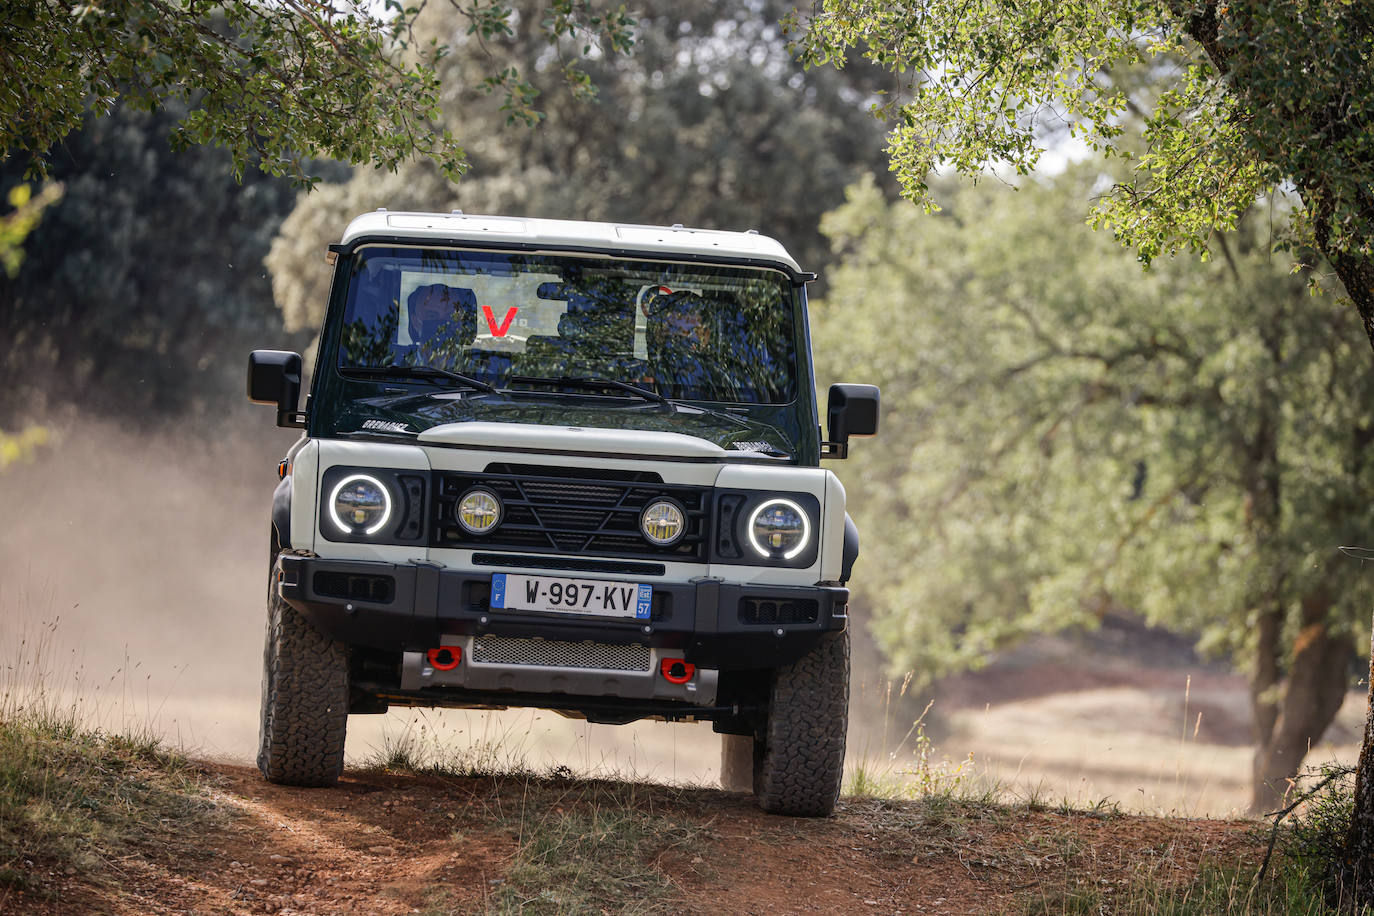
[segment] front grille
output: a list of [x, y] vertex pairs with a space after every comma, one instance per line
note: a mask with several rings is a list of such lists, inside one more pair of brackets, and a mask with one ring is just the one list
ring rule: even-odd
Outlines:
[[651, 663], [650, 648], [640, 645], [616, 645], [587, 642], [578, 643], [506, 637], [482, 636], [473, 640], [470, 662], [477, 664], [497, 664], [637, 672], [649, 672]]
[[813, 599], [773, 599], [744, 597], [739, 602], [739, 621], [748, 624], [781, 624], [814, 623], [818, 619], [819, 602]]
[[[658, 474], [498, 464], [479, 474], [441, 474], [433, 526], [436, 546], [569, 554], [593, 557], [618, 557], [705, 563], [710, 515], [710, 488], [663, 484]], [[686, 509], [687, 532], [679, 542], [667, 548], [654, 546], [643, 538], [639, 529], [639, 516], [648, 504], [659, 497], [671, 497]], [[455, 522], [454, 509], [459, 498], [473, 486], [483, 486], [497, 494], [503, 505], [503, 518], [493, 532], [480, 538], [467, 533]]]
[[366, 575], [355, 575], [336, 572], [319, 571], [314, 574], [312, 582], [314, 592], [317, 596], [349, 600], [356, 600], [383, 604], [392, 602], [395, 591], [394, 579], [390, 576]]

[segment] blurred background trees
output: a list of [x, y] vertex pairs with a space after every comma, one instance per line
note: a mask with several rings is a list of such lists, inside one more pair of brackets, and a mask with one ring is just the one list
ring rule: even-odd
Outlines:
[[[290, 328], [316, 328], [323, 312], [330, 277], [321, 260], [326, 243], [337, 240], [351, 217], [377, 207], [622, 221], [759, 231], [783, 239], [803, 266], [822, 271], [830, 256], [818, 228], [820, 215], [843, 201], [843, 188], [869, 170], [886, 173], [881, 126], [866, 111], [880, 85], [869, 68], [805, 70], [790, 57], [778, 20], [790, 6], [781, 2], [680, 4], [661, 0], [645, 0], [635, 6], [636, 42], [633, 55], [589, 60], [583, 65], [596, 91], [594, 102], [581, 101], [550, 59], [545, 42], [536, 34], [477, 46], [464, 21], [442, 7], [431, 7], [415, 26], [419, 36], [449, 44], [455, 51], [442, 62], [444, 123], [465, 141], [470, 171], [456, 186], [431, 164], [419, 160], [390, 175], [358, 170], [345, 185], [323, 185], [302, 199], [281, 230], [269, 260], [275, 294]], [[509, 124], [504, 100], [483, 90], [481, 74], [516, 67], [538, 91], [544, 116], [536, 130]], [[521, 18], [536, 17], [544, 4], [533, 0], [514, 3]]]
[[[7, 277], [15, 275], [22, 264], [24, 256], [24, 243], [45, 210], [61, 197], [62, 185], [49, 183], [36, 196], [31, 186], [24, 183], [11, 188], [6, 198], [12, 210], [0, 219], [0, 268]], [[0, 472], [9, 465], [29, 457], [48, 440], [48, 430], [43, 426], [31, 425], [14, 433], [0, 428]]]
[[[0, 425], [22, 416], [31, 419], [65, 406], [152, 423], [195, 408], [238, 409], [246, 350], [282, 335], [262, 261], [275, 230], [297, 199], [287, 182], [250, 169], [236, 182], [229, 153], [203, 145], [174, 153], [166, 140], [169, 127], [183, 112], [175, 103], [154, 114], [118, 105], [105, 117], [92, 116], [52, 157], [48, 173], [64, 187], [63, 197], [46, 210], [24, 243], [24, 258], [13, 275], [0, 277], [0, 385], [5, 390]], [[14, 157], [0, 164], [0, 192], [24, 185], [25, 161]]]
[[890, 203], [864, 183], [823, 224], [844, 257], [814, 323], [818, 358], [828, 379], [860, 375], [884, 388], [883, 438], [835, 469], [846, 481], [865, 550], [858, 591], [874, 607], [876, 632], [897, 668], [927, 679], [972, 665], [1032, 634], [1094, 622], [1112, 609], [1127, 608], [1171, 629], [1197, 635], [1202, 649], [1230, 658], [1250, 676], [1256, 742], [1254, 807], [1269, 810], [1341, 706], [1374, 594], [1367, 572], [1339, 556], [1336, 545], [1374, 543], [1374, 465], [1370, 458], [1374, 375], [1354, 312], [1309, 293], [1288, 257], [1272, 254], [1263, 210], [1212, 243], [1220, 255], [1209, 263], [1161, 257], [1146, 271], [1108, 236], [1081, 222], [1082, 202], [1103, 179], [1096, 169], [1077, 168], [1052, 181], [1027, 181], [1016, 195], [996, 187], [945, 192], [938, 216]]

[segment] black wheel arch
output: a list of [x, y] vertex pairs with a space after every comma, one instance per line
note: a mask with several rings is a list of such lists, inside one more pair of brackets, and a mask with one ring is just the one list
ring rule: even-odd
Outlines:
[[841, 574], [840, 583], [846, 583], [850, 579], [853, 566], [859, 554], [859, 531], [851, 516], [846, 511], [844, 530]]
[[288, 475], [281, 479], [273, 493], [271, 516], [274, 543], [278, 550], [291, 549], [290, 528], [292, 489], [292, 477]]

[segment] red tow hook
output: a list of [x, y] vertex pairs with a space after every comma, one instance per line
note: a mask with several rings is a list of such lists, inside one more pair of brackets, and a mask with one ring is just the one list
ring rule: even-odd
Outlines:
[[695, 673], [695, 665], [680, 658], [665, 658], [661, 660], [660, 671], [663, 678], [671, 683], [680, 685], [688, 683], [693, 677]]
[[427, 656], [429, 664], [436, 670], [445, 671], [453, 670], [460, 664], [462, 655], [461, 647], [453, 646], [443, 646], [428, 650]]

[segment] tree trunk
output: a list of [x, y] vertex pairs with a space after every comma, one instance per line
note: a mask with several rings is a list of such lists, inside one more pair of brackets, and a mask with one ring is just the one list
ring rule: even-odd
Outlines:
[[1374, 745], [1371, 740], [1374, 735], [1374, 638], [1372, 638], [1369, 676], [1370, 696], [1367, 704], [1364, 737], [1356, 772], [1353, 813], [1346, 840], [1346, 864], [1350, 872], [1345, 876], [1345, 889], [1358, 907], [1374, 904]]
[[1318, 590], [1304, 597], [1301, 612], [1301, 629], [1294, 643], [1293, 655], [1281, 706], [1269, 738], [1257, 747], [1254, 760], [1254, 775], [1251, 811], [1260, 814], [1277, 809], [1291, 786], [1311, 745], [1320, 738], [1335, 717], [1344, 699], [1347, 681], [1345, 665], [1348, 649], [1347, 641], [1331, 634], [1328, 617], [1333, 600], [1326, 590]]
[[1360, 315], [1367, 337], [1374, 349], [1374, 260], [1356, 253], [1334, 250], [1331, 246], [1331, 224], [1332, 208], [1328, 191], [1323, 187], [1303, 187], [1300, 192], [1313, 216], [1313, 228], [1318, 247], [1325, 258], [1332, 266]]
[[1271, 741], [1279, 713], [1278, 694], [1281, 676], [1279, 663], [1280, 641], [1283, 618], [1282, 608], [1271, 601], [1261, 610], [1257, 624], [1257, 639], [1254, 668], [1251, 674], [1249, 683], [1253, 724], [1253, 742], [1258, 749]]

